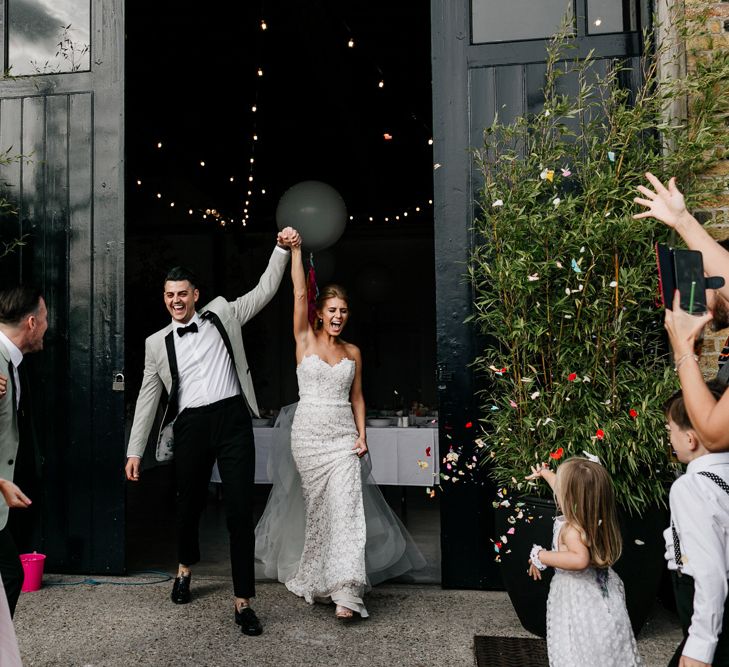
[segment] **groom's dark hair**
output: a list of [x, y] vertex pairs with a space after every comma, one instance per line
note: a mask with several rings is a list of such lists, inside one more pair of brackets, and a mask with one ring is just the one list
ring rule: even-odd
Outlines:
[[165, 278], [164, 282], [171, 281], [188, 281], [194, 289], [198, 284], [197, 276], [191, 271], [185, 267], [181, 266], [175, 266], [169, 270]]

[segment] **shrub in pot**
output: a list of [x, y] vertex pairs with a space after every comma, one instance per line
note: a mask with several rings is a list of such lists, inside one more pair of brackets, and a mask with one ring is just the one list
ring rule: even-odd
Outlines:
[[[658, 82], [658, 61], [666, 55], [656, 52], [648, 34], [639, 72], [628, 71], [626, 63], [569, 60], [570, 39], [563, 32], [549, 44], [542, 108], [507, 125], [496, 120], [487, 130], [475, 160], [483, 178], [475, 227], [476, 239], [469, 268], [474, 290], [474, 323], [485, 341], [474, 366], [485, 382], [480, 393], [480, 425], [484, 435], [477, 442], [480, 459], [499, 486], [497, 521], [501, 521], [495, 543], [510, 595], [526, 628], [543, 635], [547, 583], [534, 583], [526, 576], [529, 543], [551, 544], [552, 508], [527, 496], [551, 497], [546, 486], [523, 482], [530, 465], [548, 461], [555, 467], [566, 457], [588, 453], [598, 456], [613, 478], [623, 524], [624, 555], [615, 568], [625, 580], [628, 607], [635, 628], [639, 630], [654, 600], [664, 566], [661, 531], [667, 524], [667, 487], [676, 471], [669, 457], [661, 403], [678, 386], [670, 362], [658, 299], [654, 243], [669, 241], [667, 229], [633, 218], [635, 190], [649, 170], [663, 180], [675, 175], [694, 206], [722, 185], [714, 180], [698, 176], [717, 161], [716, 146], [727, 144], [726, 99], [723, 93], [729, 80], [729, 56], [719, 54], [687, 78]], [[666, 110], [686, 95], [692, 104], [687, 121], [668, 116]], [[508, 582], [511, 569], [518, 581]]]

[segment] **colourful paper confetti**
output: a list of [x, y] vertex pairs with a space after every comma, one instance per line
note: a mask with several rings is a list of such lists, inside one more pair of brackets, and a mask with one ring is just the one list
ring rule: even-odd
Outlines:
[[576, 380], [577, 376], [577, 374], [573, 372], [569, 374], [567, 379], [568, 379], [569, 382], [573, 382]]
[[558, 460], [562, 458], [564, 454], [564, 449], [561, 447], [555, 451], [550, 453], [549, 456], [554, 460]]
[[605, 435], [605, 433], [603, 429], [598, 429], [596, 432], [596, 438], [600, 440], [603, 440]]
[[629, 411], [629, 415], [632, 419], [636, 419], [638, 415], [638, 413], [635, 409], [631, 408]]
[[582, 270], [576, 260], [573, 258], [571, 261], [571, 265], [572, 269], [575, 273], [582, 273]]

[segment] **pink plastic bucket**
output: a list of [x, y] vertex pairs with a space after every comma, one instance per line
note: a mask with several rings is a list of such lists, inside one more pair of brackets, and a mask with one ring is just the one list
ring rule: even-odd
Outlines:
[[27, 554], [20, 554], [20, 558], [24, 573], [24, 581], [21, 590], [24, 592], [38, 591], [41, 587], [44, 567], [45, 555], [34, 552]]

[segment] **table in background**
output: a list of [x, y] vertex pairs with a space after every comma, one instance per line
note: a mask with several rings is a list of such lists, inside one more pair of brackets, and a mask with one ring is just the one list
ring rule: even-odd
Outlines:
[[[378, 485], [412, 486], [427, 487], [437, 484], [439, 468], [438, 451], [438, 429], [429, 427], [367, 427], [367, 438], [372, 466], [372, 476]], [[267, 470], [268, 460], [274, 429], [270, 427], [253, 427], [256, 451], [255, 484], [271, 484], [271, 479]], [[216, 462], [210, 482], [220, 483], [220, 479]]]

